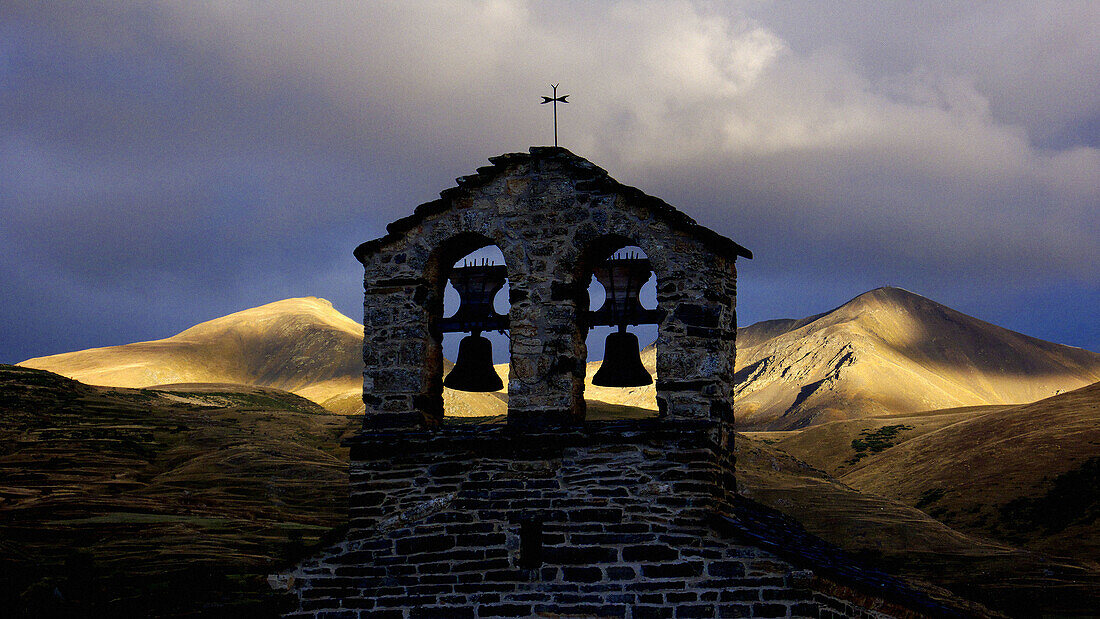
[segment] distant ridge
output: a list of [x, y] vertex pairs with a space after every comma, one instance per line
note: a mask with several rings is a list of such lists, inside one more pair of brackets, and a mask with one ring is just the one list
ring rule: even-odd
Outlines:
[[976, 319], [911, 292], [887, 287], [864, 293], [832, 311], [801, 320], [758, 323], [738, 331], [737, 378], [735, 412], [740, 426], [759, 429], [795, 429], [828, 421], [962, 406], [1027, 403], [1100, 380], [1100, 354], [1040, 340]]
[[[328, 408], [348, 391], [361, 389], [362, 357], [362, 325], [338, 312], [325, 298], [305, 297], [278, 301], [201, 323], [167, 339], [94, 349], [29, 359], [17, 365], [48, 370], [88, 384], [127, 387], [145, 387], [178, 383], [236, 383], [277, 388], [298, 394]], [[356, 412], [344, 405], [333, 408], [339, 412]], [[351, 408], [362, 406], [357, 397]]]
[[[801, 319], [769, 320], [738, 329], [735, 412], [739, 427], [747, 429], [795, 429], [830, 421], [962, 406], [1027, 403], [1100, 381], [1100, 354], [1039, 340], [979, 320], [900, 288], [880, 288], [858, 296], [834, 310]], [[33, 358], [19, 365], [49, 370], [88, 384], [133, 387], [184, 383], [236, 383], [277, 388], [301, 395], [337, 413], [361, 413], [362, 325], [338, 312], [324, 299], [307, 297], [283, 300], [204, 322], [167, 339]], [[444, 390], [445, 408], [450, 416], [497, 416], [506, 413], [505, 394], [455, 392]], [[594, 387], [590, 382], [598, 362], [588, 364], [585, 398], [617, 405], [654, 408], [654, 385], [627, 389]], [[651, 347], [642, 352], [643, 363], [655, 374], [657, 352]], [[496, 367], [507, 385], [507, 363]]]
[[[99, 348], [29, 359], [17, 365], [47, 370], [92, 385], [126, 387], [150, 387], [185, 383], [191, 390], [198, 388], [196, 383], [231, 383], [275, 388], [295, 393], [339, 414], [362, 414], [363, 326], [335, 309], [329, 301], [311, 296], [278, 301], [206, 321], [166, 339]], [[454, 416], [492, 416], [506, 414], [505, 401], [492, 394], [457, 392], [446, 388], [444, 395], [446, 409]]]

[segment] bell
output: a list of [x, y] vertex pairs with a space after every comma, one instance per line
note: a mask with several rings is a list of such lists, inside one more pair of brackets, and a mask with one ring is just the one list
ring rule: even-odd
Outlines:
[[495, 370], [492, 363], [492, 346], [490, 341], [481, 335], [478, 330], [461, 340], [456, 362], [451, 371], [444, 380], [444, 386], [456, 390], [471, 392], [488, 392], [497, 391], [503, 388], [503, 382]]
[[613, 256], [606, 261], [595, 266], [594, 271], [595, 278], [604, 287], [606, 294], [603, 306], [589, 316], [590, 325], [607, 325], [640, 324], [644, 322], [650, 322], [649, 311], [644, 309], [639, 301], [640, 290], [649, 278], [652, 268], [648, 258], [635, 258], [632, 253], [629, 257], [619, 257]]
[[605, 341], [605, 351], [604, 360], [599, 369], [595, 374], [592, 381], [594, 385], [609, 387], [630, 387], [647, 385], [653, 382], [652, 378], [643, 365], [640, 357], [638, 337], [621, 326], [619, 331], [609, 334]]

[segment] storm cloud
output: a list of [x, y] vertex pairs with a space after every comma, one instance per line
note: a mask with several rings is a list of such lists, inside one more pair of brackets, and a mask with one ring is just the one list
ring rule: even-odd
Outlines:
[[4, 290], [0, 361], [171, 335], [197, 322], [289, 296], [322, 295], [351, 317], [361, 317], [361, 271], [350, 250], [493, 156], [552, 142], [550, 111], [537, 103], [555, 82], [571, 101], [559, 109], [561, 144], [754, 251], [756, 259], [740, 263], [740, 322], [820, 313], [878, 285], [899, 285], [989, 321], [1047, 339], [1100, 351], [1100, 71], [1100, 3], [1015, 3], [618, 2], [260, 3], [6, 3], [0, 6], [0, 283]]

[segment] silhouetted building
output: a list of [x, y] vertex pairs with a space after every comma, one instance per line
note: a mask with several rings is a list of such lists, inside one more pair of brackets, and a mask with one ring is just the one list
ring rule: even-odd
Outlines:
[[[365, 267], [364, 428], [351, 442], [350, 531], [346, 539], [274, 578], [298, 596], [298, 616], [486, 617], [491, 616], [723, 617], [952, 615], [957, 613], [879, 572], [860, 567], [783, 516], [737, 495], [732, 447], [736, 259], [751, 253], [658, 199], [612, 180], [604, 170], [562, 148], [532, 148], [529, 154], [505, 154], [388, 228], [388, 235], [360, 246], [354, 253]], [[623, 322], [622, 313], [657, 324], [657, 418], [628, 421], [585, 421], [586, 332], [593, 322]], [[507, 423], [477, 426], [444, 424], [442, 331], [472, 325], [467, 331], [507, 329], [511, 338]], [[657, 310], [634, 308], [605, 319], [589, 311], [587, 289], [592, 275], [617, 249], [640, 246], [657, 278]], [[487, 245], [497, 245], [506, 260], [502, 272], [473, 272], [481, 309], [458, 325], [443, 318], [443, 291], [456, 260]], [[503, 273], [508, 278], [510, 310], [505, 316], [483, 309]]]

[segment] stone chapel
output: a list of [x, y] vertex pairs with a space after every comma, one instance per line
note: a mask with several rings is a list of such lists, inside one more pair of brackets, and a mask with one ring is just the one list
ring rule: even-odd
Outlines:
[[[795, 521], [738, 495], [733, 454], [736, 260], [753, 254], [660, 200], [613, 180], [604, 170], [561, 147], [533, 147], [529, 153], [503, 154], [389, 227], [387, 235], [360, 245], [354, 253], [365, 269], [363, 430], [351, 441], [349, 530], [345, 538], [271, 579], [294, 597], [293, 617], [871, 617], [968, 616], [963, 612], [855, 561], [805, 532]], [[657, 309], [647, 314], [656, 326], [656, 418], [612, 421], [585, 420], [586, 335], [592, 320], [587, 291], [594, 270], [622, 247], [641, 247], [657, 279]], [[457, 259], [492, 244], [504, 255], [510, 309], [486, 326], [509, 331], [507, 421], [494, 424], [449, 424], [443, 401], [443, 294]]]

